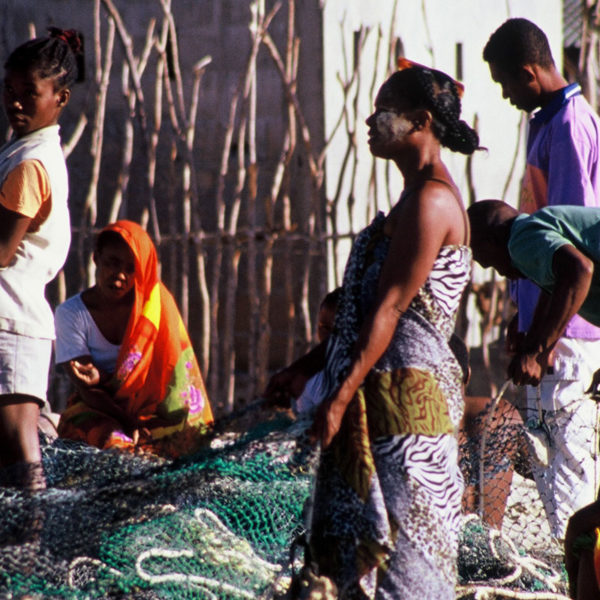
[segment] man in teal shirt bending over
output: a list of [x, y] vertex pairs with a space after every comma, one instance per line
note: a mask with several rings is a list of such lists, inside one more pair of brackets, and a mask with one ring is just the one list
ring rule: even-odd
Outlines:
[[484, 267], [493, 267], [502, 275], [511, 279], [526, 278], [537, 284], [543, 291], [536, 307], [531, 325], [526, 333], [525, 342], [513, 358], [508, 369], [508, 376], [518, 385], [538, 385], [549, 364], [549, 358], [553, 347], [562, 334], [571, 317], [577, 313], [595, 325], [600, 325], [600, 208], [563, 205], [542, 208], [530, 215], [521, 213], [500, 200], [484, 200], [474, 203], [468, 210], [472, 230], [471, 243], [474, 259]]

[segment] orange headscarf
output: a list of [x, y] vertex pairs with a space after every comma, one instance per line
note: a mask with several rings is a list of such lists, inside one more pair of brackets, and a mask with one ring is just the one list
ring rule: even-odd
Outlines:
[[158, 278], [158, 261], [155, 247], [145, 230], [134, 222], [122, 220], [106, 226], [103, 231], [113, 231], [119, 234], [131, 249], [135, 259], [135, 300], [117, 360], [115, 379], [116, 388], [115, 397], [122, 400], [125, 411], [151, 431], [153, 440], [180, 430], [185, 426], [212, 423], [213, 416], [197, 361], [187, 332], [173, 297]]

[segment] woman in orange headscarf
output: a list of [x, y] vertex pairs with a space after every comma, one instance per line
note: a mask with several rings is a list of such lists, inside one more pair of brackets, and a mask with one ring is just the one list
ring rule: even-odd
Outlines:
[[64, 302], [56, 309], [56, 363], [64, 367], [77, 390], [60, 419], [58, 430], [61, 437], [83, 441], [100, 448], [140, 449], [172, 457], [193, 451], [201, 441], [203, 430], [214, 420], [197, 361], [187, 332], [173, 298], [159, 279], [157, 253], [149, 235], [136, 223], [122, 220], [109, 225], [99, 234], [94, 255], [96, 267], [96, 284]]

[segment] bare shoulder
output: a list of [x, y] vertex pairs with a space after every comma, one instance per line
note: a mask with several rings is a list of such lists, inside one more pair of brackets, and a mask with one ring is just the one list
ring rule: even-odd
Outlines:
[[418, 210], [422, 211], [423, 217], [429, 221], [442, 221], [446, 228], [446, 238], [443, 244], [462, 244], [468, 237], [468, 223], [460, 192], [452, 181], [427, 180], [419, 192], [418, 202], [419, 206]]
[[432, 204], [436, 207], [442, 209], [446, 207], [451, 210], [455, 209], [462, 210], [463, 206], [462, 198], [459, 190], [452, 180], [428, 179], [419, 190], [419, 197], [421, 201], [427, 202]]
[[428, 180], [406, 199], [408, 200], [403, 203], [402, 210], [405, 216], [409, 215], [420, 220], [438, 220], [442, 219], [450, 224], [455, 220], [460, 223], [464, 220], [463, 217], [464, 208], [458, 190], [452, 185], [435, 181]]

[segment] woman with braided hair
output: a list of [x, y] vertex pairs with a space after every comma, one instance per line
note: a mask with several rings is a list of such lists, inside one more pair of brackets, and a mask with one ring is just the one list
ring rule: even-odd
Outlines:
[[37, 430], [40, 408], [46, 404], [47, 378], [54, 336], [54, 318], [45, 296], [45, 286], [64, 265], [70, 242], [70, 224], [67, 204], [68, 176], [60, 141], [58, 119], [69, 99], [71, 86], [82, 77], [82, 38], [76, 31], [51, 28], [49, 36], [30, 40], [13, 51], [6, 62], [3, 92], [3, 105], [14, 136], [0, 150], [0, 467], [4, 467], [1, 483], [10, 483], [33, 489], [45, 487]]
[[322, 445], [310, 529], [311, 552], [321, 574], [334, 580], [340, 598], [417, 598], [443, 600], [455, 597], [457, 545], [463, 482], [457, 462], [457, 429], [463, 412], [462, 371], [449, 346], [462, 293], [470, 278], [471, 260], [468, 223], [458, 190], [440, 156], [441, 145], [468, 155], [478, 148], [478, 135], [460, 117], [459, 85], [444, 73], [405, 61], [383, 85], [377, 95], [374, 112], [366, 121], [372, 155], [394, 161], [403, 175], [405, 188], [387, 216], [381, 213], [358, 235], [347, 263], [333, 332], [327, 343], [274, 376], [266, 391], [271, 395], [310, 376], [320, 354], [325, 357], [323, 402], [319, 405], [311, 433]]

